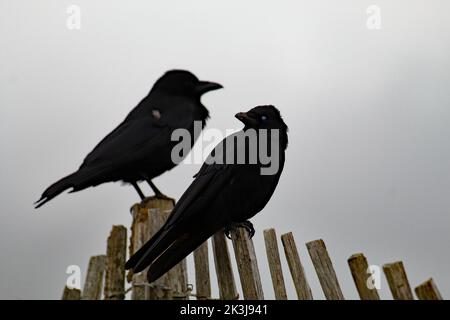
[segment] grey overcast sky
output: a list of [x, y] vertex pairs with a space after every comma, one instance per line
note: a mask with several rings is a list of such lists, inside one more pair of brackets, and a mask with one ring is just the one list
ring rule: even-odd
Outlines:
[[[226, 89], [207, 94], [202, 100], [212, 115], [207, 127], [222, 129], [241, 127], [233, 115], [259, 104], [274, 104], [280, 109], [290, 129], [290, 140], [285, 169], [275, 194], [267, 206], [253, 221], [257, 230], [255, 240], [266, 298], [273, 297], [262, 235], [263, 228], [275, 227], [278, 235], [293, 230], [314, 296], [319, 299], [324, 297], [303, 243], [320, 238], [325, 240], [346, 298], [358, 297], [345, 260], [354, 252], [364, 252], [372, 265], [403, 259], [412, 287], [433, 276], [443, 296], [450, 298], [449, 255], [450, 231], [450, 81], [450, 25], [448, 17], [450, 2], [445, 0], [237, 1], [172, 1], [0, 0], [0, 146], [1, 150], [0, 298], [59, 299], [67, 276], [65, 272], [68, 265], [79, 265], [84, 273], [90, 256], [106, 252], [106, 239], [113, 224], [130, 225], [129, 207], [138, 200], [133, 188], [117, 184], [108, 184], [71, 195], [63, 194], [36, 212], [31, 205], [49, 184], [76, 169], [95, 144], [121, 121], [166, 70], [174, 68], [189, 69], [201, 78], [222, 83]], [[200, 165], [181, 165], [154, 181], [169, 195], [179, 198]], [[66, 27], [67, 7], [74, 4], [81, 8], [81, 30], [70, 30]], [[381, 30], [368, 30], [366, 9], [375, 3], [381, 10]], [[295, 291], [282, 256], [289, 297], [295, 299]], [[391, 296], [383, 275], [380, 292], [383, 299]]]

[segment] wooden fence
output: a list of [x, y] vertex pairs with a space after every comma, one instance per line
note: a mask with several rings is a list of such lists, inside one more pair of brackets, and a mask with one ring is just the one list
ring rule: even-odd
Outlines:
[[[75, 300], [79, 299], [94, 300], [100, 299], [115, 300], [125, 299], [128, 292], [131, 291], [130, 298], [136, 300], [161, 299], [214, 299], [211, 295], [211, 283], [208, 247], [211, 242], [219, 294], [216, 298], [228, 300], [241, 298], [246, 299], [263, 300], [264, 296], [257, 260], [262, 257], [261, 253], [257, 256], [253, 243], [246, 230], [240, 228], [232, 230], [231, 236], [240, 282], [241, 291], [238, 290], [234, 276], [228, 244], [223, 232], [218, 233], [194, 251], [195, 283], [190, 286], [187, 276], [186, 260], [184, 260], [155, 282], [148, 284], [146, 280], [146, 271], [139, 274], [126, 273], [124, 266], [127, 254], [127, 229], [123, 226], [113, 226], [107, 241], [106, 254], [90, 257], [83, 290], [65, 287], [62, 298], [66, 300]], [[174, 205], [174, 201], [149, 198], [141, 203], [133, 206], [132, 211], [133, 219], [129, 244], [129, 255], [133, 254], [138, 249], [161, 227]], [[343, 301], [344, 297], [332, 261], [323, 240], [319, 239], [305, 244], [326, 299]], [[289, 232], [280, 236], [286, 259], [298, 300], [313, 300], [313, 295], [303, 268], [293, 234]], [[283, 273], [277, 235], [274, 229], [263, 230], [267, 258], [275, 299], [282, 300], [287, 299], [286, 287], [287, 275]], [[362, 253], [356, 253], [348, 258], [348, 265], [360, 298], [364, 300], [380, 300], [377, 289], [372, 285], [368, 261]], [[393, 298], [397, 300], [413, 300], [414, 296], [402, 262], [398, 261], [382, 266]], [[417, 298], [421, 300], [442, 300], [442, 298], [432, 278], [414, 288]]]

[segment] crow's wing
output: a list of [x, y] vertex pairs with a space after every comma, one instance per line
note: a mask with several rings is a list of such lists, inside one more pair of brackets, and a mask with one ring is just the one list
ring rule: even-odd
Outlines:
[[[176, 240], [190, 228], [196, 222], [203, 222], [204, 215], [208, 214], [208, 207], [217, 197], [218, 192], [225, 187], [227, 183], [232, 177], [232, 171], [230, 167], [226, 165], [212, 165], [204, 164], [194, 180], [177, 203], [165, 224], [156, 234], [127, 261], [126, 268], [128, 269], [133, 268], [134, 272], [138, 272], [144, 269]], [[211, 230], [212, 235], [215, 230]]]
[[[165, 225], [167, 227], [169, 227], [180, 219], [184, 220], [202, 212], [204, 208], [217, 198], [217, 194], [224, 191], [227, 185], [232, 179], [237, 170], [237, 166], [230, 165], [226, 163], [226, 150], [227, 140], [233, 139], [233, 135], [227, 137], [218, 144], [211, 153], [198, 172], [194, 177], [195, 179], [184, 193], [174, 208]], [[211, 160], [214, 154], [215, 160], [222, 159], [222, 163]], [[227, 190], [228, 193], [233, 190]], [[235, 149], [233, 152], [236, 153]]]
[[[138, 272], [144, 269], [165, 250], [174, 243], [174, 241], [182, 236], [190, 227], [197, 222], [203, 222], [208, 214], [211, 204], [217, 200], [218, 195], [226, 189], [226, 193], [234, 192], [228, 186], [233, 177], [236, 166], [205, 161], [198, 173], [194, 176], [195, 179], [184, 193], [176, 204], [170, 215], [162, 228], [127, 261], [126, 266], [127, 270], [133, 268], [134, 272]], [[213, 153], [223, 155], [224, 150], [223, 146], [230, 137], [227, 137], [212, 151], [208, 159], [210, 160]], [[220, 224], [221, 220], [216, 223]]]
[[166, 223], [166, 227], [170, 227], [175, 223], [184, 221], [191, 218], [200, 213], [204, 213], [202, 209], [209, 205], [211, 201], [215, 200], [218, 192], [224, 188], [231, 179], [233, 175], [233, 167], [225, 164], [216, 164], [210, 165], [204, 164], [192, 183], [184, 193], [174, 208]]
[[138, 104], [138, 105], [131, 110], [126, 117], [116, 128], [103, 138], [85, 158], [80, 168], [86, 165], [95, 159], [97, 154], [101, 151], [98, 150], [101, 149], [112, 140], [113, 140], [119, 135], [123, 133], [124, 127], [127, 127], [129, 123], [143, 118], [147, 118], [150, 114], [147, 109], [151, 110], [151, 106], [150, 101], [147, 96], [142, 99]]
[[135, 162], [165, 146], [170, 143], [170, 130], [168, 126], [155, 126], [151, 117], [145, 117], [122, 123], [98, 144], [88, 155], [84, 160], [80, 168], [81, 169], [88, 167], [116, 167], [121, 165]]
[[86, 166], [90, 163], [93, 163], [97, 155], [102, 152], [99, 151], [103, 146], [107, 144], [111, 141], [119, 134], [123, 131], [123, 127], [127, 123], [123, 122], [101, 140], [88, 155], [87, 155], [83, 161], [82, 166], [81, 164], [80, 169]]

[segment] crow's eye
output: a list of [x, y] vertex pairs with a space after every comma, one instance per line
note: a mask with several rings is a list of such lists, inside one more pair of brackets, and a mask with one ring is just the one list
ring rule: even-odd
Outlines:
[[261, 120], [265, 122], [267, 120], [267, 116], [263, 115], [260, 117]]

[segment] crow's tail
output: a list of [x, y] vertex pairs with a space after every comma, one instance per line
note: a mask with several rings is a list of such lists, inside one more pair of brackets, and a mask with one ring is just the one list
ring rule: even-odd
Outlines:
[[202, 230], [182, 230], [171, 227], [167, 228], [163, 226], [156, 234], [133, 255], [127, 262], [125, 266], [126, 269], [132, 269], [135, 274], [143, 271], [146, 267], [150, 266], [147, 273], [147, 278], [150, 283], [158, 279], [193, 251], [217, 231], [213, 228], [209, 228]]
[[79, 174], [79, 170], [61, 179], [50, 186], [44, 191], [40, 199], [33, 204], [35, 204], [35, 208], [39, 208], [40, 207], [64, 191], [70, 188], [75, 187], [75, 184]]
[[150, 266], [147, 272], [147, 278], [149, 283], [151, 283], [159, 278], [167, 272], [178, 263], [187, 256], [209, 238], [213, 234], [202, 232], [201, 233], [191, 234], [185, 234], [180, 237], [155, 260]]
[[154, 236], [141, 247], [138, 251], [134, 253], [126, 263], [125, 266], [126, 269], [133, 269], [133, 273], [139, 273], [152, 263], [155, 259], [175, 241], [178, 235], [172, 229], [166, 230], [164, 225]]

